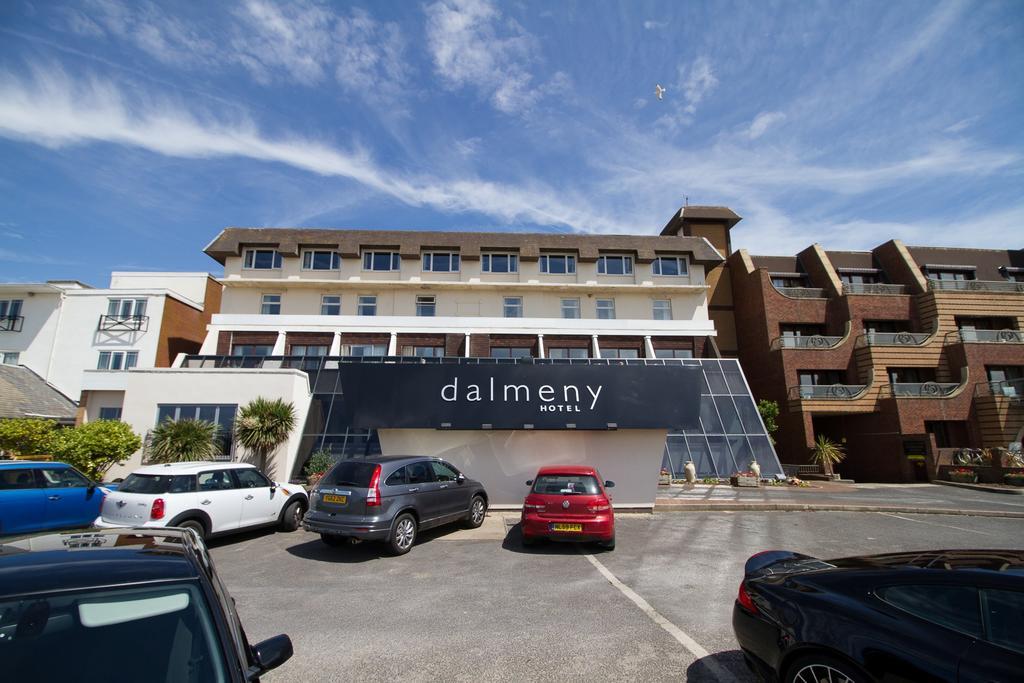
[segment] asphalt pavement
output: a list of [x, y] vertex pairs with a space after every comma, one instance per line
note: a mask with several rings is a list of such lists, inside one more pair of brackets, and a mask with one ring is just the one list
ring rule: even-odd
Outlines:
[[946, 515], [827, 512], [676, 512], [618, 516], [615, 552], [552, 543], [527, 550], [520, 545], [513, 514], [493, 513], [481, 529], [470, 531], [453, 528], [426, 532], [408, 555], [394, 559], [373, 543], [329, 549], [314, 534], [261, 532], [212, 542], [213, 560], [236, 601], [251, 641], [287, 632], [295, 644], [295, 657], [265, 679], [272, 682], [345, 679], [421, 681], [434, 680], [601, 680], [700, 681], [753, 680], [744, 667], [730, 628], [731, 610], [744, 560], [765, 548], [787, 548], [823, 558], [927, 548], [1024, 548], [1024, 532], [1020, 520]]

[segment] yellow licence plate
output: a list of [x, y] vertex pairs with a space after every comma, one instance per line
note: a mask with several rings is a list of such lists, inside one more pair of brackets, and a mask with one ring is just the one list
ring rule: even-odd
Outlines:
[[343, 504], [347, 504], [347, 496], [343, 495], [325, 494], [323, 497], [323, 501], [327, 503]]
[[568, 532], [583, 532], [583, 525], [581, 524], [555, 523], [551, 526], [553, 531]]

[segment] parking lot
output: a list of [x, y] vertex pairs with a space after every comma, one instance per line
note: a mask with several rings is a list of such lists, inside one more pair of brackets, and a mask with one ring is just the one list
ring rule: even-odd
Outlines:
[[1021, 520], [944, 515], [828, 512], [672, 512], [618, 517], [618, 547], [613, 553], [555, 543], [524, 551], [518, 540], [514, 514], [493, 513], [479, 530], [442, 529], [425, 533], [409, 554], [395, 559], [374, 543], [329, 549], [314, 534], [262, 532], [212, 542], [216, 565], [236, 600], [251, 641], [287, 632], [295, 644], [295, 657], [266, 678], [272, 681], [322, 680], [353, 677], [371, 680], [580, 680], [590, 676], [616, 680], [753, 680], [746, 671], [730, 629], [731, 609], [745, 559], [758, 550], [782, 547], [821, 557], [939, 547], [1023, 547]]

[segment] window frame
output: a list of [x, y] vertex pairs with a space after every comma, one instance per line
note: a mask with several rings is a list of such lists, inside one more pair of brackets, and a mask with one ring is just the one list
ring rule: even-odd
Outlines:
[[[652, 276], [661, 277], [689, 277], [690, 273], [688, 259], [686, 256], [675, 256], [661, 255], [655, 257], [651, 264], [651, 268]], [[675, 274], [666, 274], [662, 272], [662, 263], [665, 261], [675, 261], [679, 272]]]
[[[634, 256], [627, 254], [602, 254], [598, 256], [597, 267], [597, 274], [604, 275], [626, 277], [634, 275]], [[621, 260], [623, 272], [617, 273], [609, 273], [607, 268], [609, 259]]]
[[[139, 352], [136, 350], [100, 350], [96, 370], [115, 372], [123, 372], [138, 367], [138, 356]], [[116, 358], [118, 367], [113, 367]], [[106, 357], [106, 363], [103, 362]]]
[[20, 351], [0, 351], [0, 364], [18, 366], [20, 359]]
[[[102, 420], [121, 421], [123, 413], [123, 407], [103, 406], [99, 410], [99, 414], [97, 419]], [[114, 416], [110, 416], [111, 411], [116, 414]], [[105, 411], [107, 411], [107, 416], [103, 416]]]
[[[346, 356], [355, 357], [387, 357], [388, 345], [381, 343], [367, 343], [365, 344], [350, 344], [346, 346], [345, 353]], [[361, 353], [357, 354], [353, 352], [355, 348], [374, 350], [382, 350], [380, 354], [374, 353]]]
[[[260, 315], [281, 315], [281, 311], [283, 300], [283, 295], [280, 293], [261, 293]], [[272, 301], [267, 301], [268, 297], [276, 297], [276, 303]], [[272, 308], [276, 305], [276, 312], [274, 311], [268, 310], [268, 307]]]
[[[368, 249], [361, 252], [362, 270], [365, 272], [399, 272], [401, 269], [401, 257], [399, 251]], [[389, 255], [389, 263], [390, 267], [385, 269], [373, 267], [377, 255]]]
[[[569, 297], [567, 298], [560, 298], [560, 305], [561, 319], [581, 319], [581, 311], [580, 298], [576, 297], [576, 298]], [[566, 316], [567, 309], [566, 302], [574, 302], [575, 306], [569, 306], [568, 309], [575, 309], [575, 316]]]
[[[421, 252], [421, 271], [435, 273], [459, 273], [461, 270], [461, 261], [460, 252], [456, 251], [431, 250]], [[438, 269], [434, 267], [435, 261], [435, 257], [440, 255], [447, 256], [448, 260], [449, 269], [445, 270]]]
[[[524, 297], [520, 296], [503, 296], [503, 318], [524, 318]], [[518, 310], [518, 315], [509, 315], [509, 310]], [[519, 303], [510, 303], [510, 301], [516, 301]]]
[[415, 308], [417, 317], [436, 317], [437, 297], [434, 295], [417, 295], [415, 298]]
[[[374, 317], [377, 315], [378, 304], [377, 295], [357, 295], [357, 315], [361, 316]], [[366, 307], [372, 308], [372, 312], [363, 312]], [[372, 299], [372, 303], [367, 301]]]
[[[219, 426], [218, 437], [215, 441], [221, 456], [231, 456], [234, 450], [234, 437], [232, 428], [239, 409], [239, 404], [219, 403], [158, 403], [154, 423], [158, 426], [162, 419], [160, 414], [169, 411], [170, 415], [164, 415], [175, 421], [185, 419], [202, 420], [201, 414], [203, 408], [213, 408], [213, 415], [211, 421]], [[233, 411], [230, 416], [230, 420], [224, 420], [230, 424], [222, 424], [221, 415], [226, 408]], [[190, 413], [183, 415], [183, 411]]]
[[[575, 275], [577, 272], [577, 258], [576, 254], [568, 253], [542, 253], [538, 259], [538, 266], [540, 274], [555, 275]], [[565, 271], [561, 272], [551, 272], [551, 258], [560, 259], [565, 259]]]
[[24, 303], [24, 299], [0, 299], [0, 318], [15, 318], [21, 316]]
[[[331, 250], [315, 249], [302, 250], [302, 263], [301, 270], [306, 271], [336, 271], [340, 270], [341, 262], [341, 257], [339, 252]], [[330, 261], [329, 268], [316, 267], [317, 255], [327, 255]]]
[[[342, 295], [324, 294], [321, 297], [320, 316], [337, 316], [341, 315], [342, 299]], [[337, 306], [337, 312], [329, 312], [328, 307], [334, 307]], [[336, 302], [328, 302], [327, 299], [336, 299]]]
[[616, 313], [615, 298], [599, 298], [595, 300], [595, 311], [596, 319], [609, 320], [616, 320]]
[[[515, 252], [488, 251], [481, 254], [481, 273], [511, 274], [519, 272], [519, 254]], [[494, 270], [494, 257], [504, 257], [507, 259], [506, 263], [508, 266], [508, 270]]]
[[[652, 320], [658, 320], [669, 321], [673, 320], [672, 303], [672, 299], [652, 299]], [[659, 317], [659, 304], [666, 304], [665, 309], [661, 312], [663, 313], [667, 312], [667, 317]]]
[[[281, 252], [276, 249], [266, 248], [246, 248], [243, 252], [243, 270], [281, 270], [283, 266], [283, 258]], [[257, 254], [266, 252], [272, 254], [271, 259], [272, 266], [268, 267], [256, 266]]]
[[107, 316], [124, 320], [139, 318], [146, 315], [148, 304], [148, 299], [142, 298], [108, 297]]

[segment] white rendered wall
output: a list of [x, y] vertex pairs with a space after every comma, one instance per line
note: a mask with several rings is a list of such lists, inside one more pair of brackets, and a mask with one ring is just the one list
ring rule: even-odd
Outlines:
[[590, 465], [596, 467], [605, 479], [614, 481], [616, 485], [611, 491], [614, 506], [622, 508], [653, 507], [667, 434], [666, 430], [562, 431], [547, 430], [525, 431], [494, 430], [476, 431], [415, 429], [380, 429], [379, 434], [384, 455], [430, 455], [444, 458], [471, 477], [481, 481], [487, 490], [492, 507], [520, 507], [528, 490], [525, 481], [535, 478], [538, 468], [545, 465]]
[[[280, 398], [293, 404], [296, 412], [296, 427], [288, 440], [270, 456], [267, 474], [275, 478], [288, 480], [295, 463], [310, 403], [310, 392], [306, 373], [296, 370], [204, 369], [160, 368], [127, 372], [127, 388], [125, 392], [122, 419], [142, 438], [156, 425], [159, 404], [231, 404], [241, 406], [260, 396], [270, 399]], [[140, 448], [125, 465], [113, 468], [107, 476], [111, 478], [123, 477], [141, 465], [142, 452]], [[236, 447], [236, 457], [247, 460], [248, 454], [242, 449]]]
[[202, 305], [205, 301], [206, 287], [209, 274], [204, 272], [112, 272], [110, 282], [110, 289], [167, 289], [175, 292], [195, 303]]
[[[20, 353], [18, 363], [27, 367], [45, 379], [49, 379], [49, 366], [57, 330], [61, 300], [59, 292], [46, 293], [34, 292], [18, 292], [14, 290], [0, 292], [0, 299], [10, 300], [19, 299], [23, 301], [21, 314], [24, 318], [21, 332], [0, 331], [0, 351], [16, 352]], [[74, 400], [78, 397], [67, 395]]]
[[123, 408], [124, 400], [124, 391], [105, 391], [89, 391], [84, 407], [85, 409], [84, 422], [89, 422], [100, 419], [100, 412], [101, 408]]

